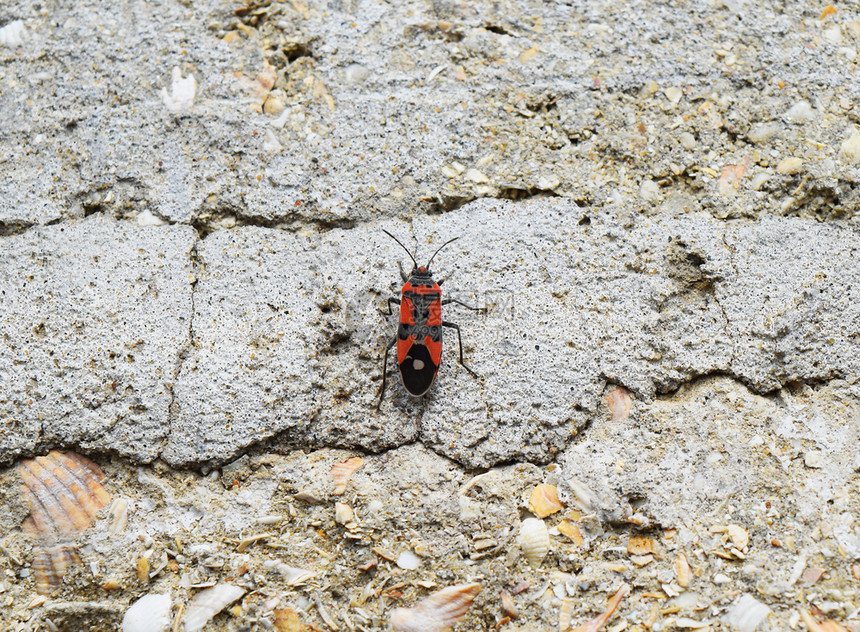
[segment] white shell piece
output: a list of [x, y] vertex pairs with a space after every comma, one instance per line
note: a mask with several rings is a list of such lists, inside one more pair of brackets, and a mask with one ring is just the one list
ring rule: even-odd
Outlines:
[[391, 618], [392, 628], [397, 632], [440, 632], [454, 625], [465, 615], [481, 588], [480, 584], [472, 583], [447, 587], [434, 593], [410, 608], [397, 608], [392, 611]]
[[110, 520], [108, 530], [110, 534], [119, 534], [124, 532], [127, 526], [128, 520], [128, 499], [124, 498], [117, 498], [112, 503], [109, 510]]
[[16, 47], [24, 43], [27, 33], [22, 20], [21, 19], [12, 21], [0, 28], [0, 44], [12, 48]]
[[550, 541], [547, 528], [543, 520], [532, 518], [526, 518], [521, 524], [520, 529], [519, 542], [523, 555], [532, 567], [536, 568], [540, 566], [550, 547]]
[[739, 632], [753, 632], [758, 626], [771, 612], [770, 608], [750, 595], [746, 594], [741, 597], [732, 607], [723, 619], [732, 626]]
[[183, 78], [180, 68], [174, 67], [172, 71], [172, 82], [170, 94], [165, 87], [161, 91], [161, 96], [166, 106], [171, 112], [176, 113], [190, 109], [193, 103], [195, 97], [197, 84], [193, 74]]
[[305, 582], [314, 577], [315, 573], [309, 570], [300, 568], [292, 567], [285, 564], [279, 564], [276, 568], [280, 574], [284, 576], [287, 584], [291, 586], [296, 586]]
[[241, 597], [245, 593], [245, 589], [231, 584], [220, 583], [204, 590], [197, 594], [188, 604], [183, 620], [186, 632], [200, 632], [212, 618], [227, 606]]
[[418, 568], [421, 563], [421, 559], [416, 555], [410, 551], [404, 551], [399, 554], [395, 564], [400, 568], [406, 570], [413, 570]]
[[172, 602], [169, 594], [149, 594], [142, 597], [132, 604], [123, 616], [121, 632], [166, 632], [170, 625], [171, 619], [170, 615]]

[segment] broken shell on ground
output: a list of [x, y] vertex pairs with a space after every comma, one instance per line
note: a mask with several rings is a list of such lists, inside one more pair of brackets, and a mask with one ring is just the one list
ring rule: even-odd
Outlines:
[[535, 487], [531, 495], [529, 502], [529, 510], [540, 518], [544, 518], [561, 510], [563, 507], [559, 499], [555, 485], [542, 484]]
[[514, 601], [511, 595], [507, 591], [503, 590], [500, 593], [501, 604], [503, 612], [510, 618], [515, 619], [518, 617], [518, 612]]
[[727, 527], [728, 534], [736, 548], [742, 551], [749, 545], [749, 534], [744, 528], [739, 525], [733, 524], [729, 524]]
[[688, 588], [690, 586], [692, 575], [690, 567], [684, 554], [680, 553], [677, 557], [674, 564], [678, 585], [684, 588]]
[[111, 505], [109, 510], [110, 520], [108, 528], [109, 533], [116, 535], [125, 531], [128, 523], [128, 499], [124, 498], [117, 498]]
[[335, 522], [340, 525], [346, 526], [348, 528], [355, 527], [355, 517], [353, 509], [348, 504], [337, 502], [335, 504]]
[[633, 404], [628, 390], [619, 386], [610, 391], [606, 396], [605, 400], [611, 414], [612, 421], [625, 421], [628, 417]]
[[66, 572], [71, 566], [82, 563], [77, 552], [71, 544], [62, 543], [47, 547], [39, 545], [34, 546], [32, 566], [35, 579], [37, 595], [47, 595], [61, 586]]
[[121, 632], [166, 632], [170, 625], [171, 619], [170, 613], [172, 604], [170, 595], [164, 594], [147, 594], [133, 603], [126, 612], [122, 620]]
[[34, 547], [33, 566], [37, 592], [44, 595], [61, 585], [65, 573], [72, 564], [80, 563], [80, 559], [69, 541], [79, 532], [90, 526], [98, 513], [110, 500], [110, 495], [100, 483], [105, 477], [100, 468], [89, 460], [77, 454], [52, 451], [47, 455], [23, 461], [17, 468], [22, 480], [21, 494], [30, 511], [22, 526], [25, 532], [39, 541]]
[[186, 632], [200, 632], [212, 618], [227, 606], [244, 595], [245, 589], [231, 584], [221, 583], [201, 591], [188, 604], [183, 617]]
[[282, 563], [280, 563], [275, 568], [285, 579], [288, 586], [297, 586], [304, 583], [316, 575], [316, 572], [306, 569], [292, 567]]
[[391, 626], [398, 632], [439, 632], [451, 627], [464, 617], [475, 597], [481, 591], [481, 586], [478, 582], [453, 586], [437, 591], [410, 608], [395, 608], [391, 614]]
[[590, 513], [594, 511], [594, 500], [595, 496], [593, 491], [582, 482], [575, 478], [567, 479], [567, 483], [573, 495], [573, 501], [585, 512]]
[[543, 520], [534, 518], [526, 518], [520, 525], [519, 543], [524, 557], [532, 567], [536, 568], [540, 566], [550, 547], [550, 541], [547, 528]]
[[360, 457], [351, 457], [345, 461], [336, 464], [330, 469], [330, 474], [334, 482], [334, 486], [333, 495], [341, 495], [345, 493], [347, 484], [353, 472], [362, 466], [364, 462]]
[[631, 555], [636, 555], [641, 556], [656, 553], [656, 547], [655, 542], [653, 539], [643, 536], [630, 536], [627, 546], [627, 552]]

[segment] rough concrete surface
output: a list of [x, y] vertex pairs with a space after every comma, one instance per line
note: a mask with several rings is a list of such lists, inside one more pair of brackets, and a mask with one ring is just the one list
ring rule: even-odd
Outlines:
[[[171, 595], [169, 619], [177, 632], [201, 591], [226, 582], [247, 591], [208, 624], [211, 630], [373, 630], [391, 627], [391, 613], [452, 585], [481, 584], [480, 592], [455, 630], [575, 630], [628, 590], [603, 630], [860, 630], [860, 398], [860, 275], [857, 212], [860, 171], [857, 65], [860, 19], [855, 6], [800, 3], [494, 2], [182, 2], [46, 3], [19, 0], [0, 12], [0, 399], [0, 546], [0, 630], [137, 630], [121, 620], [131, 604], [146, 593]], [[382, 230], [393, 232], [423, 263], [446, 240], [460, 236], [432, 262], [444, 292], [486, 312], [446, 305], [444, 318], [460, 324], [468, 372], [459, 365], [457, 333], [446, 331], [444, 361], [432, 390], [420, 400], [406, 395], [394, 366], [378, 413], [382, 352], [397, 323], [383, 312], [412, 261]], [[82, 493], [100, 484], [26, 459], [52, 450], [77, 451], [105, 469], [98, 509]], [[562, 510], [543, 516], [551, 546], [537, 564], [521, 533], [538, 513], [529, 496], [542, 483], [556, 490]], [[331, 487], [339, 464], [362, 455], [342, 496]], [[452, 622], [420, 622], [407, 629], [437, 630]]]

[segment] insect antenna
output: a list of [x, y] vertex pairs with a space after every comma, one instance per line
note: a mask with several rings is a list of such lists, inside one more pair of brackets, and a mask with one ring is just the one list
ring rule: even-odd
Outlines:
[[460, 238], [458, 236], [447, 241], [440, 246], [434, 253], [431, 257], [426, 266], [426, 269], [429, 270], [430, 269], [430, 265], [438, 252], [442, 250], [445, 246]]
[[419, 267], [414, 257], [410, 251], [392, 234], [386, 230], [382, 229], [383, 232], [393, 239], [405, 250], [412, 260], [416, 269]]

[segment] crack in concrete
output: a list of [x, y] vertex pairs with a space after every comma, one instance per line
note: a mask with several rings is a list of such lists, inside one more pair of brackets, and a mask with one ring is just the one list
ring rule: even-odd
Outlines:
[[[730, 345], [731, 353], [727, 369], [730, 374], [733, 374], [732, 368], [734, 365], [737, 355], [737, 351], [736, 344], [731, 332], [731, 321], [721, 301], [715, 288], [713, 292], [713, 297], [721, 312], [725, 321], [724, 332], [729, 341]], [[736, 280], [738, 277], [738, 272], [734, 260], [734, 253], [732, 247], [728, 244], [726, 232], [722, 232], [722, 241], [727, 250], [729, 258], [729, 262]]]
[[186, 359], [194, 346], [195, 334], [194, 330], [196, 306], [196, 286], [199, 280], [199, 275], [201, 268], [198, 252], [198, 246], [203, 242], [199, 235], [195, 240], [189, 253], [189, 258], [193, 275], [193, 279], [190, 285], [190, 311], [188, 327], [188, 340], [186, 345], [177, 351], [173, 374], [173, 380], [167, 385], [170, 393], [170, 401], [167, 408], [167, 414], [168, 430], [157, 452], [156, 458], [161, 458], [165, 447], [171, 440], [173, 436], [175, 423], [177, 416], [176, 409], [176, 381], [182, 373]]

